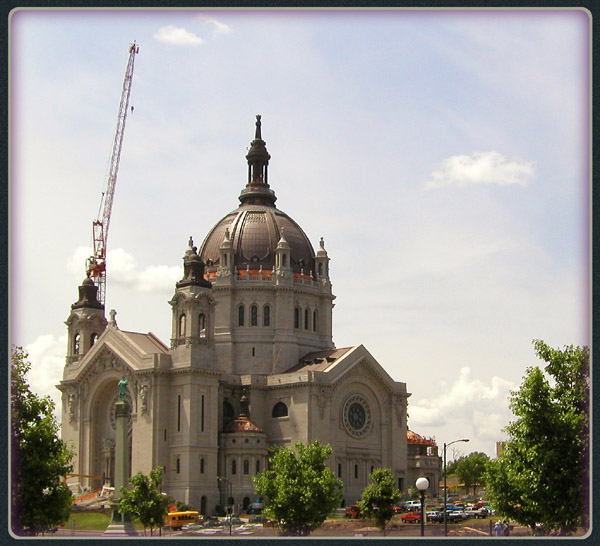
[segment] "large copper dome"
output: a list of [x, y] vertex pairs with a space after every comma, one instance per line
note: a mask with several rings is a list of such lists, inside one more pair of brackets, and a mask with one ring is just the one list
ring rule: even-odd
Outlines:
[[314, 271], [314, 250], [307, 236], [295, 221], [275, 206], [276, 198], [268, 183], [268, 160], [271, 158], [261, 137], [261, 116], [257, 116], [255, 138], [252, 142], [247, 158], [248, 162], [248, 183], [239, 198], [241, 205], [221, 219], [208, 234], [201, 246], [200, 257], [207, 267], [209, 274], [215, 272], [219, 264], [219, 247], [224, 241], [226, 229], [228, 230], [234, 253], [234, 262], [237, 269], [259, 270], [261, 266], [264, 271], [273, 270], [275, 259], [275, 249], [283, 234], [290, 247], [291, 268], [298, 274], [303, 270], [307, 275]]

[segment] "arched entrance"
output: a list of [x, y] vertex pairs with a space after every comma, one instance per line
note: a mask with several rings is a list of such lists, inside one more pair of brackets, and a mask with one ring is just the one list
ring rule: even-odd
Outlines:
[[[106, 485], [114, 486], [114, 470], [116, 429], [115, 414], [115, 405], [119, 392], [117, 384], [120, 378], [115, 377], [106, 380], [97, 390], [90, 408], [89, 446], [90, 450], [89, 468], [92, 475], [102, 476], [102, 480], [93, 480], [89, 485], [91, 490]], [[129, 425], [129, 471], [131, 468], [131, 419]], [[128, 391], [127, 398], [131, 407], [131, 397]]]
[[200, 514], [205, 515], [206, 515], [206, 508], [207, 500], [206, 496], [202, 496], [201, 498], [200, 507]]

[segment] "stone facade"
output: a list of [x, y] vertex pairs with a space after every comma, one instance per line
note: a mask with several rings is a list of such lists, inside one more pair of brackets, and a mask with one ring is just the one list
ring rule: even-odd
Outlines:
[[242, 509], [255, 500], [251, 478], [266, 468], [269, 447], [317, 439], [334, 447], [329, 467], [344, 481], [344, 504], [355, 503], [368, 481], [369, 472], [376, 467], [390, 467], [403, 493], [410, 487], [407, 471], [407, 385], [393, 380], [363, 345], [336, 349], [332, 336], [333, 293], [329, 272], [329, 258], [322, 238], [317, 253], [300, 227], [274, 205], [276, 198], [268, 183], [268, 155], [257, 115], [256, 134], [248, 154], [248, 183], [239, 198], [241, 205], [216, 224], [198, 251], [191, 238], [184, 256], [183, 276], [171, 300], [172, 332], [168, 346], [153, 335], [119, 330], [114, 310], [107, 321], [93, 281], [86, 277], [68, 319], [68, 348], [64, 376], [58, 388], [62, 391], [62, 438], [75, 447], [75, 481], [92, 490], [114, 479], [114, 409], [120, 377], [127, 378], [130, 415], [131, 473], [164, 466], [164, 491], [206, 513], [213, 513], [217, 505], [234, 504]]
[[424, 437], [410, 430], [407, 430], [407, 452], [408, 468], [407, 472], [409, 488], [414, 487], [417, 479], [421, 477], [427, 478], [429, 482], [429, 487], [425, 493], [433, 498], [437, 497], [443, 493], [443, 485], [440, 485], [440, 481], [443, 477], [442, 464], [442, 459], [438, 453], [438, 447], [434, 438], [430, 438]]

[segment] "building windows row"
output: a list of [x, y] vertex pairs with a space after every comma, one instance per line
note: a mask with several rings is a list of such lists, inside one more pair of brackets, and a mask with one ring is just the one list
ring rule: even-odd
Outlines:
[[[244, 459], [242, 465], [242, 469], [243, 475], [250, 475], [250, 459]], [[230, 469], [231, 467], [231, 475], [237, 475], [237, 459], [232, 459]], [[261, 470], [260, 460], [257, 459], [255, 462], [255, 474], [259, 474]]]
[[294, 328], [297, 329], [311, 330], [315, 333], [318, 329], [318, 311], [313, 309], [312, 314], [308, 308], [303, 311], [298, 307], [294, 308]]
[[[178, 454], [175, 457], [175, 473], [180, 475], [181, 471], [181, 456], [182, 455]], [[200, 474], [204, 474], [205, 472], [206, 462], [205, 464], [205, 459], [202, 455], [199, 460], [199, 468]], [[164, 471], [166, 472], [166, 467], [164, 467]]]
[[[73, 341], [73, 354], [76, 355], [80, 354], [81, 348], [81, 337], [79, 333], [78, 333], [74, 336]], [[92, 347], [96, 342], [99, 336], [95, 333], [92, 333], [90, 337], [90, 347]]]
[[[196, 333], [198, 337], [202, 338], [206, 337], [207, 325], [207, 318], [205, 314], [202, 313], [198, 315], [198, 324]], [[178, 337], [184, 337], [188, 335], [188, 330], [187, 317], [185, 313], [184, 313], [179, 316], [178, 333]]]
[[[349, 467], [352, 473], [353, 477], [357, 480], [361, 475], [361, 466], [357, 463], [351, 463]], [[338, 462], [337, 467], [337, 478], [343, 478], [343, 466], [342, 462]], [[373, 472], [375, 468], [375, 464], [370, 464], [369, 466], [365, 466], [365, 470], [369, 470], [369, 476]]]
[[[257, 304], [252, 304], [249, 309], [249, 315], [248, 319], [249, 326], [259, 326], [259, 308]], [[271, 307], [268, 305], [264, 305], [262, 309], [262, 326], [267, 327], [271, 325]], [[245, 326], [247, 321], [246, 316], [246, 309], [244, 305], [240, 305], [238, 308], [238, 326]]]

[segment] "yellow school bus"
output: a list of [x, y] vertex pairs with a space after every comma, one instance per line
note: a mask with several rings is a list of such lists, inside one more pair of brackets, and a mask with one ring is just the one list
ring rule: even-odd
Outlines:
[[199, 511], [182, 511], [180, 512], [170, 512], [166, 515], [165, 520], [165, 527], [169, 527], [174, 530], [178, 530], [184, 525], [192, 523], [197, 523], [199, 518]]

